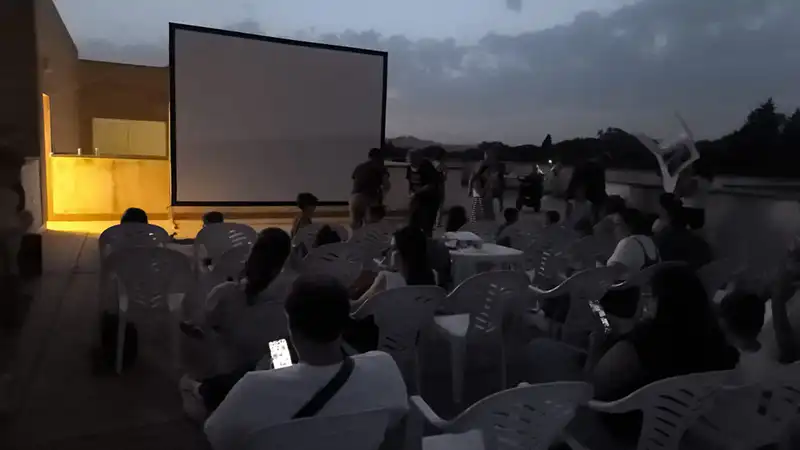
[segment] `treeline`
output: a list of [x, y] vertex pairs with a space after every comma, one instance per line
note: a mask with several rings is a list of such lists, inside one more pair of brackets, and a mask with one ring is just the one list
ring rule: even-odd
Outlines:
[[[749, 113], [743, 125], [738, 129], [718, 139], [697, 141], [696, 145], [701, 156], [698, 165], [715, 174], [786, 178], [800, 177], [800, 109], [796, 109], [792, 114], [785, 114], [778, 111], [771, 98]], [[581, 138], [552, 143], [549, 135], [540, 145], [509, 146], [501, 142], [484, 142], [473, 148], [447, 152], [450, 160], [479, 161], [486, 150], [492, 149], [498, 152], [500, 158], [505, 161], [546, 163], [551, 160], [567, 165], [575, 165], [594, 160], [609, 168], [648, 170], [657, 170], [657, 163], [651, 154], [634, 136], [619, 128], [599, 130], [595, 138]], [[409, 149], [396, 146], [390, 140], [385, 147], [387, 158], [395, 160], [404, 159]], [[421, 150], [425, 153], [434, 154], [439, 147], [431, 144]]]

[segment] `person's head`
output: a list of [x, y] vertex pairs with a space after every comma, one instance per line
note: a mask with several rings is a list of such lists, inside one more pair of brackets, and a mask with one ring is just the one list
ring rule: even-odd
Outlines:
[[121, 224], [131, 223], [135, 223], [148, 224], [148, 217], [145, 211], [139, 208], [128, 208], [123, 214], [120, 221]]
[[302, 275], [294, 283], [284, 305], [287, 318], [290, 336], [300, 360], [307, 361], [321, 355], [340, 352], [342, 334], [348, 322], [350, 311], [349, 295], [347, 289], [335, 278], [323, 275]]
[[324, 225], [317, 233], [314, 241], [312, 247], [315, 248], [320, 247], [324, 245], [342, 242], [342, 238], [333, 228], [328, 225]]
[[310, 193], [306, 192], [298, 194], [296, 202], [297, 202], [297, 206], [305, 216], [311, 216], [314, 212], [318, 203], [317, 197]]
[[520, 211], [515, 208], [506, 208], [503, 213], [506, 224], [512, 224], [517, 222], [519, 218], [519, 212]]
[[386, 210], [385, 206], [381, 205], [374, 205], [369, 208], [367, 216], [368, 222], [372, 224], [381, 222], [385, 218], [386, 214]]
[[673, 194], [669, 193], [663, 193], [659, 199], [659, 218], [664, 221], [673, 228], [686, 228], [683, 212], [683, 207], [680, 199]]
[[407, 226], [394, 233], [393, 240], [394, 262], [406, 279], [406, 282], [410, 285], [422, 285], [435, 284], [428, 256], [428, 239], [424, 232], [419, 228], [412, 226]]
[[260, 232], [256, 241], [245, 264], [244, 274], [247, 280], [246, 292], [249, 300], [253, 301], [259, 293], [268, 287], [273, 280], [281, 271], [291, 251], [291, 238], [286, 232], [278, 228], [267, 228]]
[[741, 291], [734, 291], [724, 297], [719, 306], [719, 313], [720, 325], [731, 343], [736, 347], [756, 350], [760, 347], [758, 337], [764, 324], [765, 306], [764, 300], [754, 293]]
[[461, 206], [452, 206], [448, 211], [447, 218], [445, 226], [445, 231], [449, 232], [453, 232], [457, 231], [464, 226], [467, 222], [467, 216], [465, 208]]
[[204, 226], [212, 224], [224, 223], [224, 217], [222, 213], [218, 211], [211, 211], [204, 214], [202, 219]]
[[443, 162], [446, 157], [447, 153], [445, 149], [442, 147], [435, 147], [432, 152], [432, 158], [434, 161]]
[[484, 161], [488, 163], [496, 163], [498, 159], [497, 151], [494, 149], [489, 149], [484, 152]]
[[649, 235], [651, 231], [643, 215], [639, 210], [632, 208], [626, 208], [618, 213], [619, 220], [615, 221], [617, 238], [622, 239], [629, 236], [636, 235]]
[[554, 210], [549, 210], [545, 212], [545, 222], [546, 226], [549, 226], [554, 225], [559, 223], [561, 218], [559, 212]]
[[575, 231], [577, 232], [580, 237], [585, 237], [593, 235], [594, 230], [592, 222], [589, 218], [584, 217], [577, 222], [574, 227]]
[[626, 203], [624, 198], [618, 195], [609, 195], [603, 204], [603, 215], [606, 216], [617, 214], [626, 208]]
[[381, 149], [377, 148], [373, 148], [369, 150], [368, 154], [368, 158], [370, 161], [377, 162], [382, 162], [383, 160], [383, 153]]

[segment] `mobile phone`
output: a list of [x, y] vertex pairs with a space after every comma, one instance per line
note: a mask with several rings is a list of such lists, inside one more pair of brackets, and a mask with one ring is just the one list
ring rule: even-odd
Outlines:
[[284, 339], [269, 342], [269, 346], [273, 368], [280, 368], [292, 366], [292, 359], [287, 340]]
[[605, 335], [611, 334], [611, 327], [609, 321], [605, 312], [599, 302], [590, 302], [590, 307], [600, 320], [604, 329]]

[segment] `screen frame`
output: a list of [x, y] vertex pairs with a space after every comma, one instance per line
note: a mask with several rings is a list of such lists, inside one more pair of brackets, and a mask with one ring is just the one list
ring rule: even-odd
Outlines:
[[[227, 30], [170, 22], [169, 27], [169, 92], [170, 99], [169, 120], [169, 146], [171, 201], [171, 206], [176, 207], [218, 206], [223, 207], [274, 206], [296, 206], [296, 200], [273, 201], [179, 201], [177, 197], [177, 138], [176, 129], [177, 105], [175, 99], [176, 84], [175, 73], [175, 35], [178, 30], [218, 35], [227, 37], [247, 39], [273, 43], [334, 51], [341, 51], [383, 57], [383, 82], [380, 142], [376, 143], [375, 148], [382, 148], [386, 140], [386, 112], [387, 108], [388, 52], [368, 49], [321, 43], [312, 42]], [[332, 201], [320, 200], [318, 206], [342, 206], [347, 205], [348, 201]], [[368, 149], [364, 149], [365, 160]]]

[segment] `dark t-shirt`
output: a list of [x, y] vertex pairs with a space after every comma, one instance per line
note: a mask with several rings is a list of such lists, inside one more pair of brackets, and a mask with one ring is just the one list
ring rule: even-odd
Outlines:
[[660, 255], [663, 261], [677, 261], [684, 262], [692, 268], [696, 270], [712, 261], [712, 252], [708, 243], [701, 237], [688, 230], [679, 228], [667, 227], [655, 236], [654, 240], [659, 250]]
[[388, 176], [388, 171], [382, 164], [372, 161], [368, 161], [357, 166], [352, 175], [353, 183], [352, 194], [360, 194], [367, 195], [371, 197], [380, 197], [384, 177]]
[[430, 185], [436, 186], [436, 188], [418, 196], [418, 200], [434, 199], [438, 199], [438, 190], [440, 187], [440, 175], [431, 162], [426, 160], [419, 166], [417, 170], [413, 170], [409, 165], [406, 177], [408, 181], [410, 192], [415, 193], [424, 187]]

